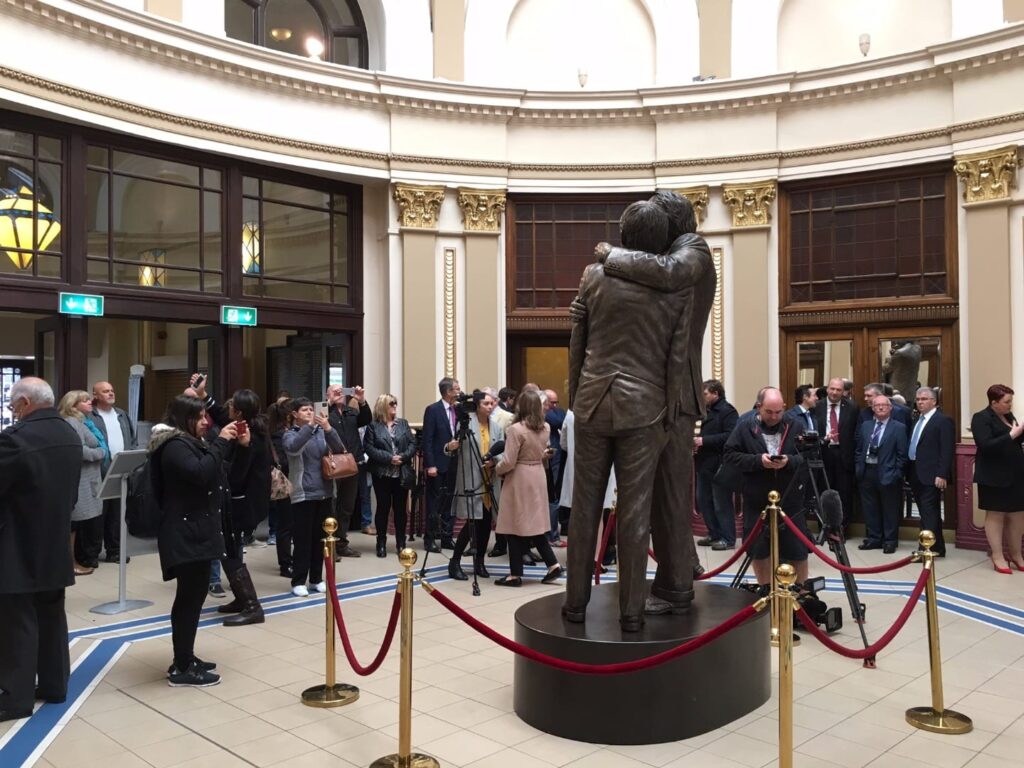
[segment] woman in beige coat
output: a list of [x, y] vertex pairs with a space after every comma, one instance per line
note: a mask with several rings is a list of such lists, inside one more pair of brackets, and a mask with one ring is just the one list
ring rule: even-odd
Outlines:
[[545, 422], [539, 393], [528, 389], [519, 395], [515, 407], [515, 420], [505, 433], [505, 449], [496, 468], [497, 475], [504, 477], [496, 531], [507, 536], [510, 568], [510, 575], [496, 580], [495, 585], [517, 587], [522, 586], [523, 556], [531, 546], [536, 547], [549, 569], [542, 582], [552, 583], [561, 576], [562, 570], [546, 537], [550, 527], [547, 482], [543, 463], [548, 454], [550, 428]]

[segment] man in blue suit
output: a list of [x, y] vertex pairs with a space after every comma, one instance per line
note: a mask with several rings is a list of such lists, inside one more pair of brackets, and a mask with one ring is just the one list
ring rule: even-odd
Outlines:
[[[426, 491], [427, 503], [427, 523], [423, 541], [425, 551], [438, 553], [443, 548], [454, 549], [454, 542], [452, 538], [453, 522], [451, 515], [452, 484], [449, 480], [449, 470], [452, 465], [444, 449], [455, 450], [458, 446], [455, 436], [457, 432], [456, 400], [461, 391], [459, 382], [446, 376], [438, 384], [441, 399], [425, 408], [423, 419], [423, 457], [427, 483]], [[441, 541], [441, 546], [436, 545], [438, 536]]]
[[816, 424], [814, 418], [814, 411], [818, 398], [816, 389], [808, 384], [797, 386], [794, 395], [794, 399], [797, 404], [787, 411], [787, 415], [799, 422], [805, 431], [816, 431]]
[[920, 514], [920, 525], [922, 530], [930, 530], [936, 535], [936, 542], [932, 549], [938, 556], [945, 556], [946, 549], [943, 535], [940, 503], [942, 495], [952, 478], [953, 463], [955, 447], [955, 426], [953, 420], [938, 410], [935, 391], [928, 387], [921, 387], [916, 392], [915, 401], [919, 415], [911, 434], [908, 451], [907, 474]]
[[892, 404], [887, 396], [880, 394], [873, 398], [871, 406], [873, 418], [860, 424], [855, 454], [855, 466], [867, 532], [866, 538], [858, 548], [862, 550], [882, 548], [886, 555], [896, 551], [897, 546], [903, 483], [903, 473], [908, 453], [908, 438], [904, 425], [892, 418]]

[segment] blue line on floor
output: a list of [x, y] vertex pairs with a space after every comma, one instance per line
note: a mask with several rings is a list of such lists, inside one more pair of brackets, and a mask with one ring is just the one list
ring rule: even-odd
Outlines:
[[948, 587], [937, 585], [937, 593], [942, 594], [1002, 613], [1010, 615], [1016, 618], [1024, 619], [1024, 610], [1017, 609], [1007, 605], [999, 603]]

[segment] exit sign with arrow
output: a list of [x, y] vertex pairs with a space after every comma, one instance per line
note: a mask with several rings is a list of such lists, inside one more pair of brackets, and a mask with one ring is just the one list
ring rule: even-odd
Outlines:
[[221, 325], [253, 327], [257, 326], [257, 309], [252, 307], [225, 306], [221, 306]]
[[70, 315], [94, 317], [102, 317], [104, 313], [104, 296], [60, 292], [59, 297], [59, 313]]

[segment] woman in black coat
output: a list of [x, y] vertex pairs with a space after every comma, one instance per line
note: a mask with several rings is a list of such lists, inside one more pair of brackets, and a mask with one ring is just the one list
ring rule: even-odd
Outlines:
[[[204, 405], [213, 421], [220, 428], [234, 424], [239, 436], [239, 443], [229, 467], [230, 502], [223, 520], [223, 531], [227, 548], [227, 556], [220, 563], [228, 578], [234, 598], [231, 602], [218, 608], [218, 612], [232, 614], [222, 622], [226, 626], [238, 626], [265, 622], [265, 616], [249, 572], [243, 561], [243, 533], [252, 531], [267, 514], [269, 507], [271, 454], [266, 422], [260, 413], [260, 399], [251, 389], [240, 389], [233, 394], [226, 407], [217, 404], [211, 396], [205, 397]], [[195, 391], [201, 398], [206, 395], [204, 381]], [[196, 385], [197, 375], [193, 375], [192, 386]]]
[[[268, 515], [271, 519], [276, 539], [275, 543], [280, 575], [290, 579], [292, 575], [292, 517], [290, 496], [281, 499], [271, 500]], [[290, 412], [286, 401], [272, 404], [266, 409], [267, 431], [270, 438], [272, 463], [287, 477], [289, 469], [288, 458], [283, 445], [283, 435], [291, 426]]]
[[1024, 525], [1024, 425], [1018, 424], [1012, 413], [1014, 390], [998, 383], [987, 390], [989, 406], [972, 417], [971, 430], [977, 449], [973, 482], [978, 484], [979, 506], [986, 511], [984, 526], [994, 568], [999, 573], [1009, 575], [1012, 571], [1004, 556], [1004, 526], [1008, 533], [1010, 558], [1017, 570], [1024, 571], [1024, 559], [1021, 548]]
[[171, 615], [174, 660], [168, 671], [168, 685], [204, 687], [218, 684], [221, 678], [211, 671], [216, 665], [195, 658], [194, 645], [201, 609], [206, 596], [211, 561], [226, 557], [222, 523], [228, 488], [224, 463], [232, 458], [238, 433], [234, 424], [227, 424], [210, 445], [202, 440], [206, 429], [205, 409], [201, 400], [183, 394], [170, 402], [162, 424], [155, 426], [149, 445], [151, 483], [162, 514], [158, 537], [159, 556], [164, 580], [176, 579], [176, 593]]
[[377, 538], [376, 555], [381, 558], [386, 557], [386, 538], [389, 512], [393, 510], [397, 552], [401, 551], [406, 542], [406, 506], [409, 490], [414, 484], [415, 474], [411, 463], [417, 450], [407, 420], [397, 417], [397, 398], [389, 394], [383, 394], [378, 397], [373, 410], [373, 421], [367, 426], [363, 441], [364, 450], [368, 457], [368, 469], [371, 474], [377, 502], [375, 525]]

